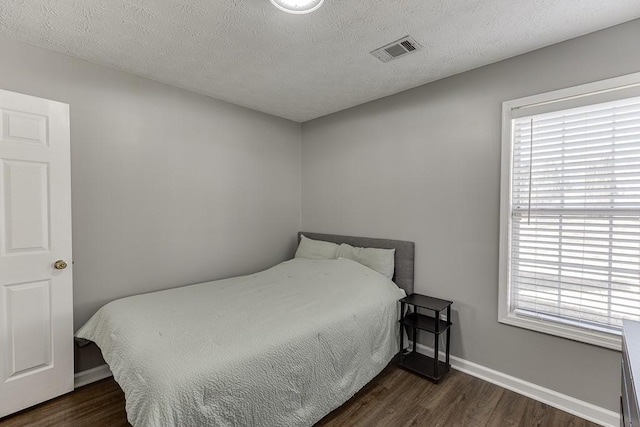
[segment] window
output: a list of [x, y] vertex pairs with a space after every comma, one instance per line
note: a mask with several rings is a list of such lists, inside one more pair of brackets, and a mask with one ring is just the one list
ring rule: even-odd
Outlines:
[[499, 322], [509, 324], [616, 349], [620, 349], [620, 332], [623, 319], [640, 320], [640, 73], [503, 103], [503, 146], [502, 161]]

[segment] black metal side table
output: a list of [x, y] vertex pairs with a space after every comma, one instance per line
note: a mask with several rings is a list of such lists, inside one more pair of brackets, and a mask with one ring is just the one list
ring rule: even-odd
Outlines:
[[[400, 335], [400, 357], [399, 366], [410, 371], [423, 376], [435, 382], [439, 382], [450, 369], [450, 352], [451, 308], [452, 302], [415, 293], [399, 300], [401, 304]], [[416, 351], [417, 335], [418, 330], [425, 331], [434, 335], [434, 357], [429, 357]], [[412, 331], [413, 349], [405, 353], [404, 346], [404, 335], [402, 331], [406, 328]], [[445, 340], [445, 362], [441, 361], [439, 355], [439, 345], [440, 335], [446, 331]], [[433, 312], [433, 316], [417, 312], [418, 308]], [[446, 309], [446, 320], [441, 319], [441, 312]], [[412, 310], [407, 306], [413, 306]]]

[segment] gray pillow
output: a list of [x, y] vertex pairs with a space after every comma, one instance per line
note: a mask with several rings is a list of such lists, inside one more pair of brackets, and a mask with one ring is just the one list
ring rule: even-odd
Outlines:
[[301, 234], [301, 240], [299, 245], [295, 254], [295, 258], [320, 259], [336, 259], [339, 247], [337, 244], [329, 242], [310, 239]]
[[346, 244], [340, 244], [338, 251], [337, 258], [346, 258], [357, 262], [374, 270], [390, 279], [392, 279], [394, 272], [394, 259], [395, 249], [364, 248], [356, 247]]

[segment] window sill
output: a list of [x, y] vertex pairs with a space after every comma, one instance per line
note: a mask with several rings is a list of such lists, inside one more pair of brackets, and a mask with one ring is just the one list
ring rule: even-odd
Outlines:
[[572, 340], [602, 347], [618, 351], [621, 351], [622, 339], [620, 335], [603, 332], [595, 331], [552, 321], [542, 320], [511, 313], [506, 316], [499, 319], [500, 323], [527, 329]]

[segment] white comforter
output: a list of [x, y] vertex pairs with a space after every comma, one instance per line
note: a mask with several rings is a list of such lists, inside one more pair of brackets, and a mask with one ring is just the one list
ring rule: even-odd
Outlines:
[[370, 269], [350, 260], [316, 260], [294, 259], [257, 274], [216, 281], [121, 299], [105, 305], [75, 335], [93, 341], [99, 346], [117, 381], [125, 392], [128, 420], [135, 426], [284, 426], [311, 425], [346, 401], [382, 370], [398, 350], [398, 299], [405, 295], [393, 282]]

